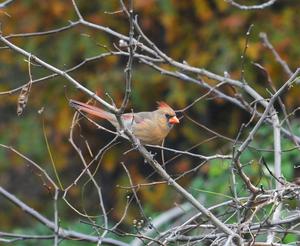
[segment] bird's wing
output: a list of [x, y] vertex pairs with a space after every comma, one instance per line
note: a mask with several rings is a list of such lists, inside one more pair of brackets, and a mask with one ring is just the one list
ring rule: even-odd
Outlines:
[[144, 144], [160, 144], [164, 138], [165, 136], [164, 132], [161, 131], [163, 130], [159, 127], [158, 126], [156, 122], [150, 119], [144, 119], [143, 121], [137, 124], [133, 125], [132, 129], [135, 136], [140, 139], [140, 141]]
[[149, 112], [141, 112], [137, 113], [127, 113], [122, 115], [122, 118], [126, 127], [130, 129], [135, 125], [138, 124], [140, 124], [148, 120], [150, 120], [151, 115], [149, 115]]
[[153, 118], [153, 112], [140, 112], [138, 113], [134, 113], [135, 122], [138, 123], [142, 122], [144, 120], [152, 120]]

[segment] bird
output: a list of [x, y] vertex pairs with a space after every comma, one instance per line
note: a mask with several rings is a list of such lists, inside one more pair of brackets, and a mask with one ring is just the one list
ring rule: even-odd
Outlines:
[[[162, 102], [157, 102], [158, 106], [155, 111], [145, 112], [129, 113], [125, 113], [121, 115], [121, 119], [123, 120], [124, 126], [132, 132], [135, 137], [139, 139], [142, 144], [157, 145], [161, 145], [168, 134], [175, 124], [180, 123], [178, 119], [174, 110], [165, 102], [161, 101]], [[102, 109], [101, 108], [71, 99], [70, 102], [70, 106], [81, 112], [84, 112], [97, 117], [108, 120], [119, 132], [121, 130], [120, 126], [115, 115]]]

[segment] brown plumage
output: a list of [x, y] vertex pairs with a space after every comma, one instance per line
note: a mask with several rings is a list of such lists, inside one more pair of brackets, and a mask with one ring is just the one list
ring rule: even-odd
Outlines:
[[[150, 112], [126, 113], [121, 116], [124, 123], [125, 127], [132, 131], [133, 134], [144, 144], [161, 144], [164, 139], [168, 134], [172, 128], [174, 124], [180, 123], [179, 122], [174, 110], [168, 105], [164, 102], [158, 102], [158, 106], [157, 110]], [[118, 131], [120, 127], [114, 114], [110, 113], [99, 108], [88, 104], [73, 100], [70, 100], [70, 105], [76, 109], [83, 112], [108, 120]]]

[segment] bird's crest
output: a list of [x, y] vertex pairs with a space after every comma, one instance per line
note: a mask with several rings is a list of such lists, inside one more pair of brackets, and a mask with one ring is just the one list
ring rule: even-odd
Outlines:
[[170, 109], [170, 106], [166, 103], [162, 101], [158, 101], [157, 103], [158, 107], [158, 109]]

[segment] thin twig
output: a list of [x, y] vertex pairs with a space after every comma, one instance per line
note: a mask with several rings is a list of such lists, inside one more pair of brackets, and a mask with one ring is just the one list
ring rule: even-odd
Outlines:
[[[14, 204], [20, 208], [26, 213], [30, 215], [41, 223], [43, 224], [50, 229], [54, 231], [56, 227], [54, 222], [51, 221], [32, 208], [27, 205], [2, 187], [0, 185], [0, 194], [9, 200]], [[71, 230], [67, 230], [60, 228], [59, 227], [58, 233], [60, 238], [72, 239], [70, 238], [76, 239], [83, 240], [96, 243], [97, 241], [98, 243], [99, 238], [81, 233]], [[114, 239], [107, 238], [103, 238], [103, 243], [107, 243], [112, 245], [121, 246], [129, 246], [129, 245], [118, 240]]]
[[262, 32], [259, 35], [259, 36], [261, 39], [263, 44], [271, 51], [274, 56], [276, 60], [282, 67], [287, 75], [290, 77], [294, 74], [293, 73], [286, 62], [286, 61], [283, 60], [273, 46], [268, 39], [267, 34]]

